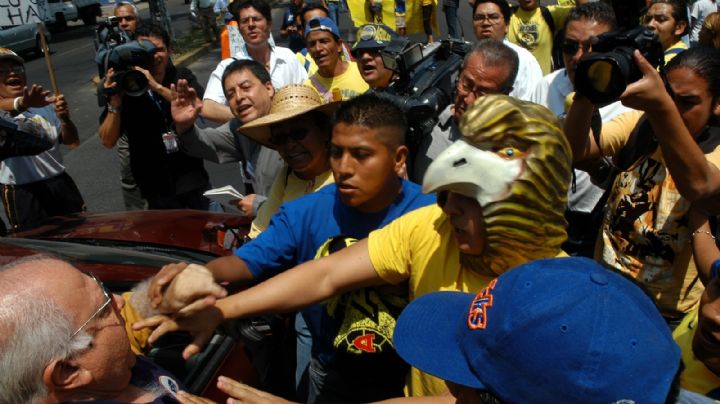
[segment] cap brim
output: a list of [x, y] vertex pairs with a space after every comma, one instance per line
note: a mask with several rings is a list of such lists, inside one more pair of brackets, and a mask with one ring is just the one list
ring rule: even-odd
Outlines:
[[284, 121], [301, 115], [311, 111], [319, 111], [331, 117], [342, 101], [335, 101], [319, 106], [302, 108], [298, 108], [291, 111], [287, 111], [272, 113], [256, 119], [240, 127], [239, 132], [253, 139], [264, 146], [275, 149], [275, 146], [270, 143], [270, 125], [279, 123]]
[[20, 56], [8, 54], [4, 54], [6, 55], [0, 55], [0, 60], [9, 60], [14, 61], [21, 64], [24, 64], [24, 61]]
[[460, 332], [466, 329], [467, 314], [475, 295], [461, 292], [433, 292], [422, 296], [412, 301], [402, 312], [397, 321], [393, 338], [396, 351], [408, 363], [424, 372], [453, 383], [479, 389], [486, 388], [469, 368], [468, 362], [460, 347]]

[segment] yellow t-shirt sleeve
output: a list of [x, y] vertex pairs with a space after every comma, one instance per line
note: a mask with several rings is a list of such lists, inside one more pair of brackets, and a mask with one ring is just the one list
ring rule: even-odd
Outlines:
[[143, 355], [144, 353], [149, 347], [148, 339], [151, 333], [151, 329], [145, 329], [137, 331], [132, 329], [132, 324], [141, 320], [143, 320], [143, 318], [134, 308], [131, 303], [131, 297], [134, 292], [126, 292], [122, 294], [125, 304], [121, 310], [121, 315], [125, 321], [125, 328], [133, 353], [137, 355]]
[[284, 199], [285, 180], [287, 177], [287, 173], [288, 167], [285, 165], [280, 171], [273, 182], [271, 189], [270, 194], [260, 207], [255, 218], [252, 222], [250, 231], [248, 234], [249, 237], [254, 239], [263, 231], [267, 228], [272, 217], [278, 210]]
[[398, 284], [410, 278], [411, 262], [412, 237], [416, 222], [415, 215], [417, 210], [399, 217], [384, 227], [370, 233], [368, 239], [368, 250], [372, 264], [379, 277], [391, 284]]
[[574, 0], [570, 1], [565, 4], [554, 6], [549, 6], [548, 9], [553, 18], [555, 28], [555, 32], [557, 32], [563, 28], [567, 17], [572, 9], [575, 8]]
[[632, 132], [643, 115], [643, 111], [633, 110], [619, 115], [610, 121], [603, 124], [600, 139], [600, 148], [604, 156], [615, 156], [624, 146], [627, 142]]

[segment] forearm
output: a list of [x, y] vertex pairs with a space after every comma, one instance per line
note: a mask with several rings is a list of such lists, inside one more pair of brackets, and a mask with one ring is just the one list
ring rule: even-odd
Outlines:
[[310, 261], [286, 271], [255, 286], [239, 293], [218, 301], [216, 305], [225, 319], [245, 317], [266, 313], [294, 311], [345, 292], [363, 287], [383, 284], [384, 282], [375, 272], [369, 257], [366, 239], [325, 258]]
[[225, 123], [232, 119], [233, 115], [229, 107], [212, 100], [206, 99], [203, 102], [202, 114], [205, 118], [213, 121], [219, 123]]
[[170, 103], [172, 100], [172, 96], [170, 88], [165, 87], [158, 83], [153, 80], [152, 82], [151, 80], [151, 90], [161, 96]]
[[109, 149], [114, 147], [118, 140], [121, 134], [120, 127], [121, 129], [121, 119], [120, 112], [117, 113], [108, 111], [98, 131], [98, 133], [101, 139], [103, 146]]
[[663, 103], [661, 108], [646, 113], [660, 146], [665, 163], [680, 194], [686, 199], [692, 202], [701, 198], [710, 196], [720, 190], [720, 171], [706, 159], [705, 155], [683, 122], [679, 112], [672, 102], [668, 97], [668, 102]]
[[216, 282], [228, 282], [249, 281], [254, 278], [246, 264], [242, 259], [234, 255], [217, 258], [211, 261], [206, 264], [206, 268], [210, 270]]
[[575, 99], [568, 111], [565, 119], [563, 128], [565, 135], [570, 143], [573, 154], [573, 160], [575, 163], [599, 157], [601, 155], [599, 147], [595, 142], [591, 133], [591, 124], [594, 106], [587, 98], [577, 95]]
[[711, 279], [711, 267], [714, 261], [720, 258], [720, 251], [717, 246], [714, 238], [707, 220], [694, 230], [691, 236], [691, 241], [693, 252], [693, 257], [697, 270], [699, 276], [704, 285], [707, 285]]
[[68, 118], [62, 122], [61, 131], [61, 135], [62, 143], [66, 145], [71, 148], [75, 148], [79, 146], [80, 142], [77, 128], [75, 124]]
[[14, 105], [15, 99], [14, 97], [12, 98], [4, 98], [0, 99], [0, 109], [5, 111], [12, 112], [14, 111]]

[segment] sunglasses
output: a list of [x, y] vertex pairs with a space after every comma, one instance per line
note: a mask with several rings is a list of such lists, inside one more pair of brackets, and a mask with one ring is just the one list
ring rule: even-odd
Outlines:
[[593, 46], [589, 43], [585, 44], [581, 44], [580, 42], [572, 40], [564, 40], [561, 47], [563, 53], [570, 55], [574, 55], [582, 48], [584, 52], [588, 52], [591, 48]]
[[270, 143], [275, 146], [279, 146], [285, 144], [290, 139], [297, 142], [302, 140], [309, 134], [309, 129], [301, 127], [294, 129], [288, 133], [272, 133], [269, 140]]
[[0, 68], [0, 77], [5, 77], [9, 75], [10, 74], [15, 74], [20, 75], [25, 73], [25, 69], [23, 65], [12, 65], [8, 67], [4, 67]]
[[107, 313], [106, 310], [111, 306], [112, 300], [112, 295], [109, 291], [97, 277], [91, 273], [86, 274], [94, 280], [103, 292], [104, 301], [102, 305], [97, 309], [93, 315], [89, 318], [71, 335], [71, 339], [75, 337], [79, 333], [92, 321], [99, 316], [103, 317]]

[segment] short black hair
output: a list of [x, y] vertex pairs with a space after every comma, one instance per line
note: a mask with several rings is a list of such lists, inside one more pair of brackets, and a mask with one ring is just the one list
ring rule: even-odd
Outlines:
[[316, 2], [312, 2], [305, 4], [301, 10], [300, 15], [300, 19], [303, 27], [305, 27], [307, 23], [305, 20], [304, 16], [306, 12], [314, 10], [321, 10], [327, 15], [325, 16], [329, 16], [329, 12], [327, 8], [320, 3]]
[[265, 0], [235, 0], [230, 7], [230, 13], [234, 15], [235, 20], [239, 22], [239, 18], [240, 10], [246, 9], [251, 7], [257, 10], [269, 23], [272, 21], [272, 17], [271, 6], [269, 2]]
[[658, 4], [667, 4], [672, 6], [673, 10], [671, 14], [676, 24], [681, 22], [685, 22], [685, 29], [680, 35], [685, 35], [688, 31], [689, 27], [689, 23], [687, 11], [687, 5], [686, 1], [682, 0], [652, 0], [651, 5]]
[[600, 24], [604, 24], [609, 26], [611, 31], [614, 31], [617, 27], [617, 21], [612, 7], [606, 3], [600, 1], [583, 4], [572, 8], [565, 21], [565, 26], [566, 28], [569, 22], [583, 20], [593, 21]]
[[135, 37], [156, 37], [161, 38], [166, 48], [171, 49], [171, 42], [170, 38], [168, 34], [163, 27], [155, 23], [149, 22], [147, 23], [143, 23], [138, 26], [135, 32]]
[[486, 3], [492, 3], [497, 5], [500, 9], [504, 20], [506, 24], [509, 23], [510, 17], [511, 19], [512, 12], [511, 8], [509, 4], [506, 0], [476, 0], [473, 5], [473, 16], [476, 12], [478, 5]]
[[692, 47], [680, 53], [665, 65], [665, 71], [669, 72], [676, 69], [685, 68], [707, 81], [708, 86], [708, 90], [714, 102], [720, 99], [720, 50], [709, 47]]
[[271, 78], [269, 73], [265, 67], [257, 61], [250, 59], [242, 59], [240, 60], [236, 60], [229, 64], [225, 69], [222, 76], [221, 81], [224, 94], [224, 85], [227, 77], [234, 72], [246, 70], [250, 72], [263, 84], [272, 83]]
[[405, 134], [407, 130], [407, 121], [405, 115], [399, 106], [393, 101], [387, 97], [374, 92], [367, 92], [356, 97], [344, 102], [335, 113], [333, 122], [333, 126], [342, 123], [349, 125], [356, 125], [372, 129], [388, 128], [392, 130], [387, 131], [383, 131], [384, 137], [378, 140], [384, 143], [388, 148], [393, 149], [405, 143]]

